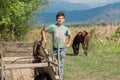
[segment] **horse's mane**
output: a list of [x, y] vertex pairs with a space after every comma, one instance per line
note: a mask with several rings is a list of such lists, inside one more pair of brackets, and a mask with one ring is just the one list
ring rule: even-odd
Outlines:
[[78, 43], [82, 42], [81, 43], [84, 41], [84, 37], [85, 39], [88, 35], [88, 32], [86, 31], [80, 32], [82, 31], [78, 32], [73, 41], [74, 44]]

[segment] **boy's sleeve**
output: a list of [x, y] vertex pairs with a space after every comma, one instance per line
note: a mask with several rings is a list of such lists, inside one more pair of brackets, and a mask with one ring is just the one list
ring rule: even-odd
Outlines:
[[70, 35], [71, 33], [69, 29], [67, 29], [66, 34], [66, 36]]
[[45, 28], [45, 32], [51, 33], [53, 30], [53, 26], [51, 25]]

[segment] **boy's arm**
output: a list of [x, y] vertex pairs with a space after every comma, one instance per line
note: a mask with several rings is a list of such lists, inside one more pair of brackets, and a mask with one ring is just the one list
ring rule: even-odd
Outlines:
[[68, 37], [67, 41], [65, 45], [65, 48], [68, 48], [70, 46], [72, 39], [72, 35], [68, 35]]
[[41, 31], [41, 36], [42, 46], [45, 47], [46, 41], [45, 30], [45, 26]]

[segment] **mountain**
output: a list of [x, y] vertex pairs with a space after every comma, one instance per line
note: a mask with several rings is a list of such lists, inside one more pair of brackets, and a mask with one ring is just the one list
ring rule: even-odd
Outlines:
[[[110, 4], [100, 7], [89, 9], [85, 10], [81, 10], [67, 11], [62, 11], [65, 13], [66, 17], [66, 22], [70, 23], [73, 22], [87, 22], [91, 23], [102, 22], [120, 22], [120, 3], [113, 3], [115, 4]], [[55, 17], [57, 13], [58, 12], [42, 12], [41, 14], [37, 15], [36, 14], [36, 19], [43, 21], [45, 23], [55, 23], [56, 21]]]
[[80, 10], [90, 9], [89, 8], [91, 7], [86, 4], [80, 3], [72, 3], [65, 1], [56, 1], [58, 0], [55, 1], [49, 5], [47, 7], [45, 11], [43, 12], [53, 12], [66, 11]]

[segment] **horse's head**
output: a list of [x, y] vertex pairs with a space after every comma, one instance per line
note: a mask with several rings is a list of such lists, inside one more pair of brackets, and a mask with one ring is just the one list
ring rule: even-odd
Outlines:
[[73, 42], [72, 46], [74, 54], [74, 55], [78, 55], [79, 53], [79, 44], [74, 44]]
[[82, 32], [79, 32], [75, 37], [73, 41], [72, 47], [73, 49], [74, 54], [77, 55], [79, 54], [79, 44], [81, 40], [80, 41], [81, 37], [80, 39]]

